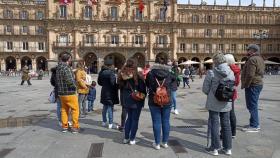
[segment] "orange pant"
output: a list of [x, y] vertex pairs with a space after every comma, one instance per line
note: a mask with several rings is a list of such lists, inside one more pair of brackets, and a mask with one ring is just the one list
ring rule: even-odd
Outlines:
[[76, 95], [69, 95], [65, 96], [59, 96], [61, 101], [61, 114], [62, 128], [68, 128], [68, 117], [69, 109], [71, 109], [72, 119], [73, 124], [73, 128], [79, 128], [79, 109], [78, 96]]

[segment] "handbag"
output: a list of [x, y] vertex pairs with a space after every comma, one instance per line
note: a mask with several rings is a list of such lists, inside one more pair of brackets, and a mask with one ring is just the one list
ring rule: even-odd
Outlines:
[[145, 98], [145, 94], [140, 92], [136, 90], [133, 90], [133, 89], [130, 83], [128, 83], [131, 90], [132, 91], [131, 96], [135, 101], [143, 101]]
[[48, 99], [50, 103], [56, 103], [56, 99], [54, 90], [52, 91], [51, 92]]

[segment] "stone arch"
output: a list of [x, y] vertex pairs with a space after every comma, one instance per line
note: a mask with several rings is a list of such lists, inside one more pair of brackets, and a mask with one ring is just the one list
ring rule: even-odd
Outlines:
[[30, 57], [26, 56], [25, 56], [21, 58], [21, 68], [23, 68], [25, 66], [29, 67], [27, 68], [31, 70], [32, 68], [32, 61]]
[[108, 54], [108, 55], [104, 57], [104, 61], [108, 59], [113, 61], [114, 66], [119, 69], [121, 69], [124, 64], [126, 60], [126, 59], [122, 54], [118, 53], [112, 53]]
[[13, 70], [15, 70], [13, 71], [17, 70], [16, 60], [15, 57], [11, 56], [10, 56], [6, 58], [5, 61], [6, 67], [6, 71]]
[[138, 67], [144, 68], [145, 66], [145, 56], [141, 53], [135, 53], [133, 56], [133, 58], [137, 60]]
[[37, 70], [41, 70], [41, 68], [44, 72], [45, 71], [48, 69], [47, 64], [48, 66], [47, 61], [47, 59], [45, 57], [41, 56], [39, 58], [38, 56], [36, 60]]
[[180, 57], [178, 60], [178, 64], [179, 64], [183, 62], [187, 61], [187, 58], [183, 57]]
[[155, 59], [160, 56], [161, 57], [165, 57], [163, 58], [169, 59], [169, 54], [165, 52], [159, 52], [158, 54], [157, 52]]
[[90, 74], [95, 73], [95, 74], [98, 73], [98, 63], [96, 54], [95, 54], [91, 52], [87, 54], [84, 56], [85, 65], [88, 69], [88, 71]]
[[243, 61], [247, 61], [248, 57], [244, 57], [240, 60]]

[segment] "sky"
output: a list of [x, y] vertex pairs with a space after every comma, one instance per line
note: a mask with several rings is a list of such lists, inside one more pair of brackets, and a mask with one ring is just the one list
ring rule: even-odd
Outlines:
[[[251, 0], [241, 0], [243, 6], [249, 6], [247, 5], [251, 4]], [[254, 0], [254, 3], [258, 6], [263, 6], [263, 0]], [[237, 5], [239, 4], [239, 0], [229, 0], [229, 4], [232, 5]], [[216, 0], [218, 6], [219, 5], [224, 5], [226, 4], [226, 0]], [[266, 2], [266, 6], [273, 6], [273, 0], [265, 0]], [[191, 4], [200, 4], [201, 2], [201, 0], [190, 0], [191, 2]], [[188, 0], [178, 0], [178, 3], [183, 4], [187, 4], [188, 2]], [[210, 5], [214, 4], [214, 0], [203, 0], [205, 1]], [[280, 4], [279, 0], [276, 0], [276, 6], [280, 6]]]

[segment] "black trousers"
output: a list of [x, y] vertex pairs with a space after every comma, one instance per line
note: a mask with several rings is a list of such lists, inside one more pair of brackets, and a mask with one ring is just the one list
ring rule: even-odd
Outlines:
[[[31, 80], [27, 80], [28, 85], [32, 85], [30, 81]], [[21, 85], [23, 85], [25, 81], [26, 80], [22, 80]]]
[[123, 127], [124, 129], [126, 119], [127, 117], [127, 112], [126, 107], [125, 109], [122, 105], [122, 109], [121, 120], [121, 127]]

